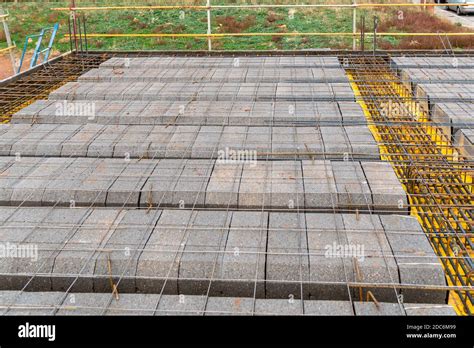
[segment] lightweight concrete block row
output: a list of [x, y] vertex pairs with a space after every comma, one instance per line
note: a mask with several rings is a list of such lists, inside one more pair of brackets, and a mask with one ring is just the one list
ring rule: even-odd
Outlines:
[[429, 84], [421, 83], [416, 86], [415, 94], [422, 108], [427, 112], [432, 111], [433, 106], [438, 103], [454, 102], [458, 102], [461, 100], [464, 102], [474, 102], [474, 84], [460, 84], [438, 83]]
[[465, 128], [470, 128], [474, 126], [474, 103], [436, 103], [433, 108], [431, 120], [438, 126], [441, 127], [443, 131], [450, 139], [452, 135], [455, 135], [458, 130]]
[[405, 192], [388, 162], [363, 162], [311, 160], [295, 161], [265, 161], [257, 160], [244, 163], [215, 160], [177, 159], [150, 160], [146, 159], [49, 158], [36, 160], [26, 157], [19, 160], [12, 158], [5, 165], [0, 177], [1, 189], [1, 201], [3, 205], [56, 205], [75, 204], [79, 206], [175, 206], [269, 208], [291, 208], [343, 209], [348, 208], [384, 210], [406, 213], [408, 208]]
[[[121, 292], [132, 292], [229, 296], [255, 296], [259, 298], [300, 298], [320, 300], [345, 300], [360, 297], [360, 290], [365, 296], [368, 290], [380, 301], [396, 302], [401, 293], [404, 302], [425, 303], [446, 303], [446, 291], [400, 289], [397, 284], [445, 286], [443, 270], [430, 246], [424, 233], [415, 218], [392, 215], [296, 213], [225, 211], [89, 209], [77, 208], [1, 208], [0, 215], [2, 219], [1, 238], [6, 243], [37, 247], [36, 258], [2, 258], [0, 276], [3, 290], [27, 289], [33, 291], [73, 289], [82, 292], [108, 292], [111, 279]], [[361, 288], [347, 286], [348, 282], [366, 284]], [[368, 284], [378, 284], [390, 284], [383, 287], [372, 287]]]
[[291, 158], [364, 159], [379, 159], [378, 146], [368, 128], [364, 126], [292, 127], [203, 126], [103, 125], [90, 124], [84, 125], [47, 125], [31, 125], [28, 129], [22, 124], [12, 124], [7, 127], [1, 127], [4, 131], [0, 148], [0, 155], [9, 155], [57, 157], [77, 157], [160, 158], [215, 158], [228, 157], [232, 154], [265, 159]]
[[412, 68], [402, 69], [399, 74], [403, 82], [407, 84], [432, 83], [469, 84], [473, 82], [472, 76], [474, 76], [474, 67], [472, 68], [459, 69], [445, 68]]
[[[445, 275], [438, 258], [433, 252], [430, 244], [427, 238], [420, 238], [422, 231], [418, 222], [414, 219], [405, 216], [389, 215], [381, 216], [381, 221], [383, 225], [394, 256], [398, 265], [399, 275], [402, 283], [407, 284], [415, 284], [438, 285], [444, 283]], [[440, 303], [446, 300], [446, 295], [444, 292], [416, 289], [402, 289], [401, 294], [406, 298], [413, 302], [426, 302]]]
[[[76, 209], [51, 209], [31, 208], [27, 209], [7, 208], [2, 208], [2, 226], [0, 230], [1, 239], [6, 243], [10, 243], [15, 247], [30, 247], [30, 253], [18, 254], [24, 257], [17, 257], [1, 258], [0, 263], [1, 273], [4, 274], [0, 283], [0, 288], [4, 290], [15, 289], [21, 289], [27, 284], [32, 289], [51, 289], [52, 281], [50, 275], [54, 267], [55, 258], [69, 239], [77, 232], [86, 221], [90, 211], [84, 208]], [[48, 274], [42, 277], [41, 274]]]
[[53, 100], [85, 101], [92, 100], [117, 100], [130, 101], [134, 100], [149, 101], [163, 100], [172, 101], [255, 101], [259, 100], [316, 101], [354, 101], [354, 96], [350, 83], [271, 83], [267, 82], [257, 83], [216, 83], [212, 82], [184, 83], [141, 82], [121, 83], [104, 82], [100, 83], [70, 82], [50, 94], [48, 99]]
[[202, 316], [221, 316], [238, 315], [242, 316], [259, 315], [293, 315], [320, 316], [387, 315], [426, 315], [439, 316], [456, 315], [454, 308], [450, 305], [428, 304], [413, 304], [409, 303], [401, 304], [364, 302], [300, 300], [291, 301], [282, 299], [255, 299], [251, 297], [211, 297], [191, 295], [123, 294], [117, 299], [112, 294], [84, 293], [0, 291], [0, 315], [54, 315], [58, 316], [77, 315], [154, 316], [168, 315], [177, 316], [187, 315]]
[[262, 69], [254, 68], [242, 68], [238, 67], [228, 68], [171, 68], [167, 67], [165, 68], [121, 69], [92, 69], [78, 78], [78, 81], [85, 82], [173, 82], [189, 81], [196, 82], [202, 81], [215, 82], [327, 82], [347, 82], [348, 80], [344, 70], [340, 68], [301, 68], [289, 69], [267, 68]]
[[470, 69], [474, 68], [474, 57], [459, 57], [455, 56], [445, 57], [435, 57], [437, 56], [429, 57], [422, 57], [407, 56], [403, 57], [391, 57], [391, 66], [394, 68], [412, 68], [435, 69], [454, 69], [452, 70]]
[[276, 68], [280, 69], [285, 68], [311, 68], [315, 67], [336, 68], [340, 68], [341, 65], [337, 56], [315, 57], [308, 56], [304, 57], [273, 56], [247, 57], [171, 57], [162, 56], [158, 57], [143, 57], [129, 58], [115, 57], [108, 60], [101, 64], [99, 68], [119, 69], [117, 68], [132, 69], [155, 68], [188, 68], [192, 67], [201, 68], [235, 68], [239, 67], [244, 68]]
[[37, 167], [43, 160], [40, 158], [21, 158], [19, 162], [17, 157], [2, 157], [2, 171], [0, 177], [0, 204], [5, 205], [10, 205], [10, 199], [13, 191], [12, 190], [13, 185], [19, 182], [21, 178], [25, 176], [34, 171]]
[[461, 129], [456, 132], [454, 137], [454, 141], [455, 145], [460, 151], [460, 155], [467, 157], [470, 161], [470, 159], [474, 158], [474, 129]]
[[[359, 217], [347, 214], [341, 215], [323, 214], [322, 216], [306, 214], [311, 276], [310, 280], [315, 283], [309, 283], [308, 287], [309, 297], [313, 299], [335, 299], [339, 300], [348, 298], [349, 294], [358, 297], [358, 289], [346, 287], [347, 282], [374, 283], [399, 283], [397, 264], [392, 254], [382, 226], [379, 219], [366, 215]], [[363, 292], [371, 291], [379, 300], [393, 301], [400, 290], [395, 288], [364, 288]], [[336, 246], [352, 246], [353, 250], [342, 257], [344, 250], [338, 251]], [[333, 282], [333, 284], [325, 284], [320, 288], [316, 282]]]
[[285, 102], [269, 102], [255, 101], [251, 102], [197, 101], [186, 102], [158, 101], [110, 101], [98, 100], [82, 102], [39, 100], [16, 113], [11, 119], [11, 123], [26, 123], [95, 124], [158, 125], [162, 124], [185, 125], [269, 125], [313, 125], [366, 124], [366, 119], [360, 105], [354, 102]]

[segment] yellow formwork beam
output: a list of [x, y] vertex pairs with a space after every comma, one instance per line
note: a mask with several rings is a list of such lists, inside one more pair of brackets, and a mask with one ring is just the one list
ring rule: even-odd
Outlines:
[[[201, 33], [203, 34], [195, 33], [181, 33], [177, 34], [167, 33], [147, 33], [125, 34], [109, 34], [95, 33], [87, 34], [87, 38], [98, 38], [102, 37], [117, 38], [137, 37], [148, 38], [160, 37], [187, 38], [214, 38], [237, 37], [251, 37], [274, 36], [288, 37], [305, 36], [339, 37], [359, 37], [361, 33], [351, 33], [347, 32], [339, 33], [315, 32], [299, 33], [301, 32], [295, 32], [293, 33], [217, 33], [211, 34]], [[474, 36], [474, 32], [467, 32], [437, 33], [428, 32], [426, 33], [421, 32], [415, 33], [386, 33], [382, 32], [375, 35], [382, 37], [391, 37], [398, 36], [396, 37], [415, 36], [464, 36]], [[74, 35], [65, 34], [65, 37], [80, 37], [78, 34]], [[373, 33], [366, 33], [366, 36], [373, 36]]]
[[16, 47], [17, 46], [10, 46], [2, 49], [0, 49], [0, 53], [1, 53], [5, 52], [10, 51]]

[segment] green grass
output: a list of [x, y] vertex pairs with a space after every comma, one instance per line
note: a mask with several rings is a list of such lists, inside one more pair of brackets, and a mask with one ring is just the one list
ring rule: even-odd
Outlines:
[[[224, 9], [212, 11], [212, 33], [231, 32], [266, 33], [290, 32], [352, 32], [352, 9], [297, 9], [292, 19], [289, 15], [288, 8], [266, 9]], [[112, 10], [87, 12], [87, 33], [111, 34], [196, 33], [203, 34], [207, 32], [207, 11], [179, 10]], [[51, 11], [51, 7], [69, 7], [70, 1], [46, 2], [39, 1], [31, 3], [8, 3], [1, 5], [11, 13], [9, 21], [12, 38], [21, 50], [27, 35], [37, 33], [44, 27], [52, 26], [56, 22], [60, 22], [60, 29], [54, 45], [54, 49], [64, 53], [70, 49], [69, 41], [65, 36], [68, 32], [68, 12]], [[339, 37], [335, 35], [330, 37], [306, 36], [285, 37], [267, 36], [213, 38], [213, 48], [217, 50], [290, 50], [330, 48], [335, 49], [352, 49], [352, 37]], [[207, 50], [207, 38], [150, 38], [128, 37], [126, 38], [88, 38], [89, 48], [94, 50]], [[402, 25], [406, 22], [393, 21], [397, 14], [396, 9], [383, 9], [376, 12], [367, 9], [359, 10], [357, 17], [366, 16], [366, 32], [372, 31], [372, 17], [376, 14], [381, 18], [380, 23], [385, 25], [384, 31], [425, 31], [424, 23], [421, 28], [415, 27], [418, 21], [433, 22], [436, 29], [439, 19], [414, 10], [405, 10], [406, 18], [411, 18], [411, 24]], [[205, 4], [205, 0], [147, 0], [123, 1], [119, 0], [95, 1], [77, 1], [78, 6], [97, 6], [126, 5], [171, 4]], [[420, 38], [408, 38], [385, 37], [378, 40], [380, 47], [384, 48], [418, 48], [409, 44], [414, 40], [421, 42]], [[288, 3], [284, 0], [212, 0], [212, 5], [239, 3]], [[459, 30], [456, 26], [448, 23], [444, 31]], [[365, 48], [371, 50], [372, 40], [368, 36]], [[0, 37], [0, 48], [6, 46], [4, 37]], [[352, 3], [348, 0], [337, 0], [336, 3]], [[428, 39], [423, 44], [428, 46], [433, 39]], [[459, 47], [467, 46], [465, 42], [460, 42]], [[34, 41], [28, 47], [34, 49]], [[307, 0], [303, 3], [315, 2]], [[466, 37], [464, 41], [471, 39]]]
[[[244, 28], [241, 32], [254, 32], [258, 33], [269, 32], [350, 32], [352, 28], [352, 14], [350, 10], [298, 10], [290, 20], [288, 10], [282, 9], [231, 9], [227, 10], [213, 10], [212, 15], [212, 33], [222, 32], [218, 22], [219, 17], [232, 16], [238, 23], [253, 15], [255, 19], [248, 28]], [[110, 33], [123, 34], [152, 33], [207, 33], [207, 15], [205, 11], [184, 11], [184, 19], [180, 10], [157, 11], [153, 10], [127, 10], [123, 11], [105, 11], [87, 12], [87, 33]], [[60, 29], [54, 47], [61, 52], [69, 51], [69, 41], [63, 37], [68, 33], [67, 19], [68, 13], [50, 11], [51, 7], [67, 7], [69, 2], [55, 2], [53, 3], [24, 3], [3, 5], [10, 13], [9, 23], [12, 36], [18, 47], [23, 47], [26, 35], [38, 33], [43, 27], [51, 26], [56, 22], [60, 22]], [[221, 38], [212, 40], [214, 48], [224, 50], [256, 50], [332, 48], [350, 48], [351, 38], [307, 37], [276, 37], [262, 36], [258, 37]], [[114, 50], [198, 50], [207, 49], [207, 38], [89, 38], [89, 49]], [[277, 20], [268, 22], [269, 13], [274, 13]], [[30, 48], [34, 48], [34, 43], [30, 43]], [[114, 4], [108, 1], [107, 5]], [[235, 31], [229, 28], [228, 32]]]

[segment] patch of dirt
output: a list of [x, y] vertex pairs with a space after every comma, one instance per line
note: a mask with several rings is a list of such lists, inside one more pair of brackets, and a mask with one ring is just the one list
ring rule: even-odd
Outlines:
[[237, 19], [233, 16], [219, 16], [215, 18], [215, 22], [219, 25], [218, 32], [221, 33], [239, 33], [246, 30], [252, 26], [256, 24], [256, 16], [252, 15], [248, 15], [242, 19]]
[[[445, 42], [447, 37], [443, 37], [441, 33], [458, 32], [468, 32], [471, 30], [457, 26], [446, 20], [439, 17], [428, 11], [419, 10], [421, 11], [415, 11], [391, 12], [386, 14], [380, 24], [379, 29], [380, 32], [404, 31], [405, 32], [440, 32], [442, 36]], [[380, 47], [384, 49], [444, 49], [441, 39], [437, 36], [422, 36], [416, 37], [412, 36], [402, 37], [399, 43], [395, 46], [384, 40], [380, 42]], [[471, 36], [450, 36], [449, 39], [453, 47], [462, 48], [474, 48], [474, 41]]]
[[8, 54], [3, 54], [1, 55], [0, 56], [0, 80], [10, 77], [13, 73], [10, 57]]
[[[0, 55], [0, 81], [11, 76], [15, 74], [14, 73], [11, 62], [9, 53], [4, 53]], [[32, 55], [32, 51], [26, 53], [24, 61], [21, 70], [22, 72], [28, 70], [30, 65]], [[51, 59], [62, 54], [58, 51], [53, 50], [50, 55], [50, 59]], [[16, 52], [15, 57], [16, 55], [16, 64], [19, 64], [20, 58], [21, 58], [20, 53]]]

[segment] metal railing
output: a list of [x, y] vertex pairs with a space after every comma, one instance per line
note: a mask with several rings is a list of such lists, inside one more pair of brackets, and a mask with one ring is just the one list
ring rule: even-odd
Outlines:
[[[121, 6], [75, 6], [73, 1], [70, 7], [58, 7], [50, 9], [56, 11], [69, 11], [75, 29], [76, 25], [77, 12], [104, 11], [113, 11], [134, 10], [138, 11], [149, 10], [184, 10], [205, 11], [207, 15], [207, 33], [134, 33], [128, 34], [106, 33], [88, 33], [86, 37], [95, 38], [138, 38], [163, 38], [167, 37], [176, 38], [207, 38], [208, 50], [212, 51], [212, 40], [217, 38], [236, 37], [256, 37], [260, 36], [277, 37], [296, 37], [300, 36], [327, 37], [351, 37], [353, 50], [357, 49], [357, 40], [364, 40], [366, 35], [376, 43], [376, 37], [405, 37], [409, 36], [422, 37], [439, 36], [438, 32], [375, 32], [366, 32], [362, 28], [360, 33], [357, 29], [357, 9], [403, 8], [429, 8], [451, 6], [474, 6], [474, 3], [448, 3], [444, 4], [434, 3], [357, 3], [357, 0], [352, 0], [352, 4], [261, 4], [257, 5], [249, 4], [212, 5], [211, 0], [206, 0], [206, 5], [149, 5]], [[212, 33], [212, 10], [244, 9], [283, 9], [343, 9], [352, 10], [352, 32], [258, 32]], [[474, 32], [463, 32], [444, 33], [445, 36], [474, 36]], [[65, 35], [76, 41], [76, 48], [79, 34], [75, 32]]]
[[16, 47], [13, 41], [12, 41], [7, 21], [9, 16], [8, 12], [7, 12], [0, 8], [0, 21], [2, 25], [5, 36], [7, 47], [5, 48], [0, 49], [0, 53], [8, 52], [9, 54], [12, 66], [13, 72], [15, 72], [16, 65], [15, 56], [12, 50]]

